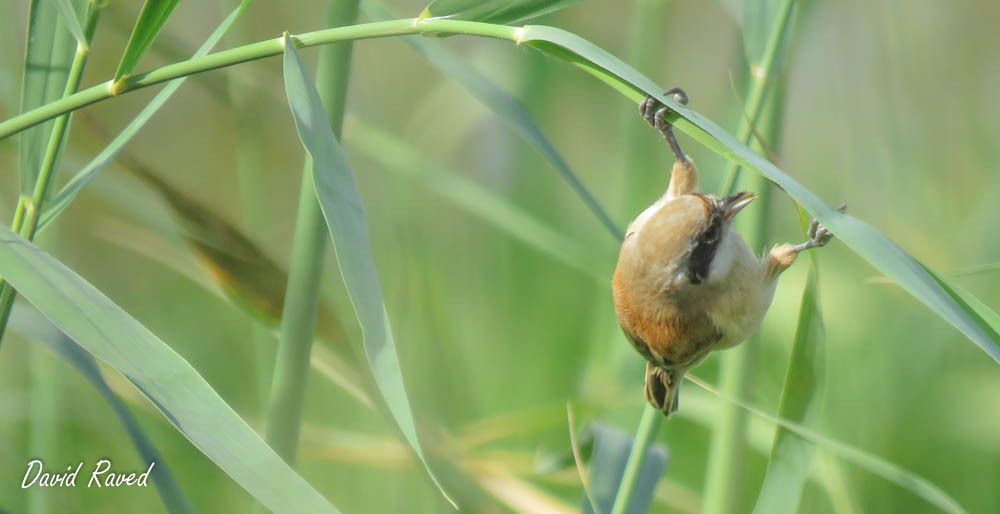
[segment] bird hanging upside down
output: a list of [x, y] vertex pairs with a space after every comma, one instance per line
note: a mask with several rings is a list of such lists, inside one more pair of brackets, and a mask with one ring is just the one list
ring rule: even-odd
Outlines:
[[[779, 275], [794, 262], [799, 252], [824, 245], [834, 236], [815, 220], [811, 223], [808, 241], [799, 245], [783, 244], [776, 246], [763, 258], [758, 259], [731, 225], [733, 217], [756, 197], [753, 192], [745, 191], [722, 197], [697, 192], [698, 178], [694, 163], [681, 151], [666, 117], [672, 110], [652, 97], [648, 97], [639, 105], [640, 115], [666, 138], [676, 157], [666, 193], [636, 218], [627, 229], [612, 282], [615, 310], [624, 332], [637, 351], [646, 358], [645, 394], [651, 404], [668, 416], [677, 409], [679, 385], [687, 371], [701, 362], [712, 350], [729, 348], [743, 341], [757, 330], [771, 302]], [[665, 93], [686, 105], [687, 95], [677, 87]]]

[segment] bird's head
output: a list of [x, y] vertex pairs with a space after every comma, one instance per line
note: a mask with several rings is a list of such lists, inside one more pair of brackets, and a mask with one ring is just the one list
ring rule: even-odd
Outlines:
[[634, 237], [631, 264], [647, 273], [658, 275], [658, 289], [676, 289], [701, 285], [728, 274], [732, 261], [736, 257], [735, 250], [728, 241], [730, 237], [730, 226], [735, 216], [758, 196], [748, 190], [723, 197], [698, 193], [682, 195], [665, 202], [650, 212], [642, 214], [628, 237]]

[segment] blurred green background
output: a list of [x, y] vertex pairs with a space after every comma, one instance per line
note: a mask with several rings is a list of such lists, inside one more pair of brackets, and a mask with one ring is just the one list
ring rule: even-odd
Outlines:
[[[375, 254], [409, 392], [421, 428], [482, 492], [484, 513], [580, 507], [583, 496], [575, 470], [536, 474], [538, 456], [563, 455], [570, 449], [564, 404], [573, 403], [578, 428], [595, 419], [632, 433], [642, 409], [642, 361], [620, 334], [608, 288], [618, 245], [545, 160], [464, 89], [397, 39], [361, 41], [355, 45], [344, 142], [365, 201]], [[852, 214], [874, 225], [931, 268], [947, 273], [999, 262], [1000, 108], [994, 98], [1000, 79], [995, 26], [1000, 10], [996, 2], [865, 1], [810, 2], [797, 13], [787, 57], [781, 139], [769, 142], [781, 167], [833, 205], [846, 200]], [[820, 418], [809, 427], [916, 472], [944, 489], [972, 513], [1000, 511], [1000, 372], [983, 351], [836, 241], [820, 252], [820, 299], [826, 326], [826, 388]], [[111, 165], [39, 242], [172, 346], [256, 429], [263, 420], [262, 381], [274, 356], [267, 329], [215, 291], [159, 195], [123, 168]], [[267, 59], [192, 77], [127, 148], [127, 153], [187, 196], [234, 224], [283, 267], [287, 267], [303, 156], [284, 99], [278, 59]], [[109, 457], [123, 470], [144, 467], [117, 417], [89, 382], [49, 350], [14, 332], [0, 351], [0, 508], [17, 513], [39, 505], [53, 512], [163, 511], [154, 488], [23, 490], [18, 486], [31, 457], [67, 464]], [[519, 99], [621, 228], [663, 192], [672, 159], [668, 146], [637, 117], [636, 106], [581, 71], [529, 49], [491, 40], [455, 37], [440, 40]], [[605, 2], [590, 0], [532, 22], [564, 27], [617, 55], [658, 82], [687, 90], [693, 108], [734, 132], [740, 113], [739, 84], [745, 75], [738, 2], [655, 1]], [[384, 420], [318, 373], [311, 375], [299, 468], [310, 483], [345, 512], [443, 512], [450, 509]], [[391, 169], [351, 140], [371, 126], [396, 135], [423, 155], [511, 203], [573, 242], [588, 270], [573, 269], [441, 196], [434, 185]], [[653, 512], [698, 512], [702, 501], [711, 425], [721, 400], [688, 383], [678, 413], [659, 432], [671, 458], [656, 495]], [[131, 407], [199, 512], [246, 511], [253, 500], [175, 430], [124, 378], [107, 369], [106, 378]], [[934, 512], [933, 507], [910, 492], [819, 451], [800, 508], [802, 512]], [[761, 332], [749, 402], [770, 413], [777, 409], [807, 266], [802, 262], [785, 273]], [[86, 108], [75, 119], [58, 180], [78, 171], [156, 92], [145, 89]], [[189, 56], [231, 7], [214, 2], [182, 2], [139, 68], [151, 69]], [[325, 2], [255, 3], [226, 39], [223, 47], [321, 28]], [[7, 30], [0, 32], [0, 119], [17, 115], [28, 2], [21, 0], [0, 6]], [[83, 81], [85, 87], [111, 77], [140, 3], [109, 3]], [[752, 418], [742, 477], [741, 511], [751, 510], [764, 475], [773, 426]], [[769, 214], [769, 244], [801, 239], [795, 205], [776, 189]], [[0, 141], [0, 211], [12, 214], [17, 198], [17, 137]], [[700, 166], [703, 191], [718, 192], [727, 163], [681, 134], [681, 144]], [[1000, 270], [954, 275], [955, 280], [996, 310], [1000, 305]], [[351, 320], [331, 253], [323, 280], [331, 315]], [[718, 354], [693, 372], [710, 383], [717, 383]], [[389, 2], [400, 15], [416, 16], [425, 2]], [[250, 97], [237, 109], [229, 95], [233, 81]], [[39, 399], [33, 383], [51, 383], [55, 398]]]

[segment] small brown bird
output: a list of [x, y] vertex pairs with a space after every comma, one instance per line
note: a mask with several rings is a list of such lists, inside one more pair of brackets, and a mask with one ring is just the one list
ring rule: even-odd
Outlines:
[[[737, 345], [757, 330], [771, 302], [779, 275], [794, 262], [798, 252], [825, 245], [833, 235], [816, 221], [811, 224], [808, 241], [799, 245], [784, 244], [776, 246], [762, 259], [754, 255], [737, 231], [731, 228], [732, 218], [757, 196], [745, 191], [722, 197], [697, 192], [698, 178], [694, 163], [681, 151], [666, 116], [672, 111], [653, 97], [647, 97], [638, 107], [643, 118], [666, 138], [676, 157], [668, 187], [664, 195], [635, 219], [627, 229], [612, 282], [615, 310], [624, 332], [637, 351], [647, 359], [645, 390], [647, 399], [667, 416], [677, 409], [679, 385], [687, 371], [699, 363], [714, 349], [725, 349]], [[666, 93], [685, 105], [688, 99], [682, 90], [675, 88]]]

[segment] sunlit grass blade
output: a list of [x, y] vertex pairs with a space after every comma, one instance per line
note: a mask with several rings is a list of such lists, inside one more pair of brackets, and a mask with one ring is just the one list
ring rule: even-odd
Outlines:
[[[74, 40], [59, 22], [57, 3], [51, 0], [33, 0], [30, 4], [28, 18], [28, 33], [25, 56], [25, 67], [22, 82], [21, 111], [25, 112], [58, 99], [62, 96], [74, 51]], [[51, 122], [27, 130], [20, 137], [20, 194], [29, 196], [33, 193], [52, 126]]]
[[450, 201], [472, 215], [560, 262], [583, 272], [603, 285], [607, 280], [600, 266], [614, 258], [613, 253], [596, 251], [600, 258], [587, 258], [595, 253], [595, 249], [585, 249], [583, 245], [519, 207], [505, 197], [431, 161], [413, 146], [385, 131], [368, 124], [359, 119], [352, 119], [351, 147], [384, 166], [386, 170], [408, 177], [424, 185], [429, 191]]
[[[613, 508], [634, 441], [632, 436], [623, 431], [592, 422], [590, 428], [594, 441], [593, 453], [590, 469], [590, 480], [591, 488], [601, 513], [607, 514], [613, 512]], [[649, 512], [655, 489], [667, 463], [667, 452], [659, 445], [650, 445], [646, 451], [645, 457], [638, 472], [629, 504], [622, 514], [637, 514]], [[595, 514], [585, 499], [582, 512], [589, 514]]]
[[52, 0], [56, 4], [61, 20], [74, 38], [79, 46], [85, 49], [89, 49], [89, 44], [86, 37], [78, 16], [71, 0]]
[[194, 509], [182, 491], [167, 463], [124, 402], [110, 389], [93, 357], [56, 329], [36, 311], [26, 308], [15, 307], [12, 317], [11, 328], [46, 346], [69, 363], [91, 382], [118, 417], [139, 453], [145, 463], [155, 462], [156, 472], [149, 475], [158, 492], [167, 511], [171, 513], [194, 513]]
[[672, 123], [711, 150], [740, 165], [757, 171], [779, 186], [858, 254], [955, 327], [996, 361], [1000, 363], [1000, 338], [995, 331], [984, 331], [985, 322], [977, 313], [964, 310], [926, 270], [922, 264], [868, 223], [838, 211], [789, 175], [750, 149], [711, 120], [663, 95], [661, 87], [617, 58], [583, 38], [556, 28], [541, 26], [526, 26], [519, 34], [518, 42], [539, 47], [586, 70], [636, 102], [652, 95], [675, 111]]
[[[801, 423], [815, 414], [819, 407], [824, 375], [824, 347], [825, 332], [819, 305], [817, 282], [818, 270], [815, 253], [810, 253], [810, 269], [802, 297], [797, 327], [778, 410], [778, 417]], [[779, 514], [796, 512], [808, 477], [814, 451], [814, 444], [779, 426], [775, 434], [764, 481], [753, 512]]]
[[146, 0], [141, 10], [118, 66], [113, 77], [113, 90], [117, 90], [122, 80], [133, 72], [143, 56], [167, 21], [179, 0]]
[[[491, 80], [483, 75], [465, 60], [446, 48], [439, 42], [423, 38], [405, 38], [404, 41], [412, 47], [443, 73], [458, 82], [505, 122], [520, 136], [540, 153], [567, 182], [588, 208], [614, 237], [621, 239], [624, 235], [594, 196], [586, 187], [555, 147], [542, 131], [531, 115], [517, 99]], [[377, 18], [389, 18], [393, 14], [376, 0], [367, 2], [368, 8]]]
[[729, 402], [735, 403], [754, 414], [792, 432], [839, 457], [891, 482], [909, 491], [946, 512], [957, 514], [962, 514], [967, 512], [957, 501], [939, 487], [926, 479], [883, 458], [815, 432], [786, 419], [773, 416], [742, 401], [725, 395], [704, 381], [689, 373], [686, 378], [706, 390], [719, 396]]
[[[90, 162], [73, 177], [46, 205], [39, 222], [39, 232], [43, 229], [61, 213], [84, 187], [119, 154], [125, 146], [178, 89], [186, 79], [181, 77], [167, 84], [113, 140]], [[229, 14], [195, 53], [194, 57], [206, 55], [217, 43], [253, 0], [243, 0], [240, 5]]]
[[421, 13], [417, 19], [441, 17], [482, 22], [502, 24], [514, 23], [547, 14], [566, 7], [583, 0], [433, 0]]
[[286, 93], [300, 139], [313, 161], [313, 178], [318, 199], [328, 226], [342, 276], [363, 333], [365, 350], [378, 386], [393, 416], [407, 441], [424, 464], [430, 477], [449, 501], [451, 500], [431, 468], [420, 442], [406, 391], [377, 271], [371, 251], [363, 205], [348, 163], [334, 135], [319, 95], [295, 49], [295, 43], [286, 35], [284, 39], [284, 78]]
[[252, 495], [274, 512], [339, 512], [301, 477], [285, 464], [218, 394], [191, 365], [161, 340], [82, 278], [40, 249], [4, 227], [0, 229], [0, 273], [47, 318], [77, 344], [121, 373], [139, 389], [188, 440]]

